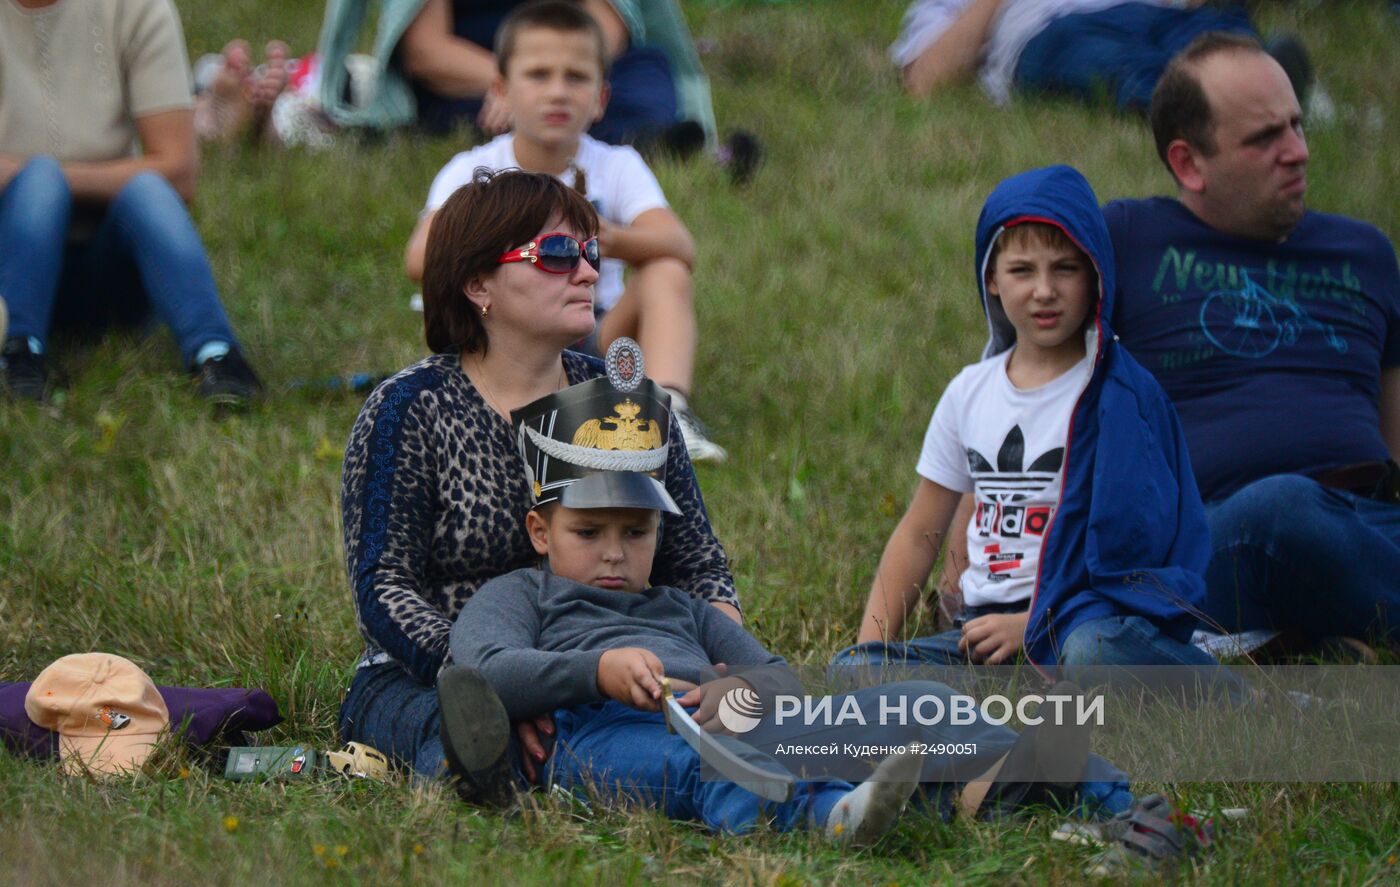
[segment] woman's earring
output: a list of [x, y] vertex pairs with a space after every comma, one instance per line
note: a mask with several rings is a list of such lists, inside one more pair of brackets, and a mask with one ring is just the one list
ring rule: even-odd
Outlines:
[[489, 312], [489, 304], [484, 304], [481, 308], [481, 316], [484, 318], [488, 316]]

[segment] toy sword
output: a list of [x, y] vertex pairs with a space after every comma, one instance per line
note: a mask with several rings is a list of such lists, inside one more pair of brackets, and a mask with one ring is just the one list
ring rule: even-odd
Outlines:
[[[794, 777], [786, 771], [761, 767], [744, 758], [699, 726], [673, 694], [669, 679], [661, 680], [662, 692], [662, 709], [669, 732], [677, 734], [698, 754], [702, 761], [726, 778], [758, 796], [774, 802], [785, 802], [791, 799], [795, 785]], [[780, 768], [776, 761], [772, 768]]]

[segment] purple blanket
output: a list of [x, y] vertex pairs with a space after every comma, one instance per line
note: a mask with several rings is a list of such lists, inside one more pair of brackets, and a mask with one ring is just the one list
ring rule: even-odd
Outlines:
[[[228, 745], [248, 744], [244, 734], [263, 730], [282, 722], [282, 718], [273, 699], [262, 689], [225, 688], [207, 689], [158, 686], [158, 690], [166, 703], [174, 730], [182, 731], [183, 740], [192, 745], [207, 745], [221, 739]], [[58, 734], [39, 727], [29, 720], [23, 704], [31, 683], [0, 683], [0, 740], [11, 752], [44, 758], [57, 756]]]

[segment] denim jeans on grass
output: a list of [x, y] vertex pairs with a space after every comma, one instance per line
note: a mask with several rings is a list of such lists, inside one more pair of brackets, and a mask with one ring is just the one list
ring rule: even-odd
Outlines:
[[612, 701], [557, 710], [554, 714], [558, 737], [550, 764], [551, 782], [587, 798], [595, 790], [607, 797], [619, 797], [660, 810], [670, 819], [698, 821], [717, 832], [743, 834], [753, 829], [761, 819], [771, 819], [774, 830], [787, 831], [823, 826], [835, 804], [854, 787], [845, 781], [798, 782], [793, 798], [785, 803], [769, 802], [728, 780], [702, 778], [702, 766], [697, 753], [677, 734], [668, 733], [662, 713], [643, 712]]
[[[846, 668], [867, 669], [888, 666], [918, 667], [923, 666], [964, 666], [970, 661], [958, 646], [962, 636], [960, 628], [899, 642], [874, 641], [856, 644], [839, 651], [830, 662], [827, 673], [833, 678]], [[1025, 612], [1025, 603], [1015, 603], [965, 607], [960, 618], [966, 622], [985, 615]]]
[[[781, 806], [766, 802], [730, 782], [702, 779], [698, 758], [679, 736], [667, 733], [663, 717], [610, 702], [555, 711], [556, 738], [548, 769], [554, 782], [587, 798], [588, 787], [621, 788], [630, 798], [656, 807], [672, 818], [702, 821], [713, 829], [730, 832], [748, 831], [761, 817], [774, 817], [775, 827], [785, 831], [824, 823], [836, 801], [853, 786], [843, 779], [802, 783], [793, 800]], [[442, 778], [447, 770], [439, 733], [441, 716], [435, 689], [421, 684], [394, 662], [357, 669], [339, 715], [341, 740], [367, 743], [423, 778]], [[929, 741], [978, 743], [979, 759], [949, 760], [944, 768], [930, 758], [925, 771], [941, 780], [925, 786], [925, 808], [943, 813], [951, 808], [952, 792], [970, 776], [980, 774], [1015, 742], [1016, 733], [1007, 727], [981, 723], [969, 726], [942, 725], [924, 738]], [[1112, 815], [1132, 803], [1126, 776], [1101, 758], [1092, 755], [1079, 791], [1085, 813]], [[866, 689], [856, 693], [874, 724], [876, 708], [871, 699], [875, 693], [949, 693], [950, 689], [926, 681]], [[882, 737], [863, 731], [857, 741], [898, 741], [907, 734]], [[820, 740], [820, 730], [806, 732], [813, 742]], [[789, 730], [786, 739], [799, 738]], [[518, 753], [512, 737], [512, 754]]]
[[1188, 642], [1178, 641], [1166, 635], [1152, 621], [1140, 616], [1113, 616], [1086, 621], [1075, 628], [1062, 643], [1059, 663], [1060, 675], [1084, 687], [1109, 686], [1121, 689], [1146, 689], [1158, 693], [1169, 693], [1191, 701], [1216, 698], [1240, 704], [1249, 699], [1250, 693], [1243, 681], [1228, 668], [1220, 664], [1209, 654]]
[[215, 342], [237, 345], [221, 304], [205, 251], [186, 208], [171, 185], [155, 172], [135, 175], [114, 197], [91, 237], [78, 244], [67, 239], [76, 204], [58, 162], [46, 155], [30, 158], [0, 193], [0, 292], [11, 313], [9, 335], [28, 337], [43, 349], [52, 327], [92, 333], [113, 325], [137, 325], [146, 319], [152, 309], [174, 336], [186, 364], [190, 364], [201, 347]]
[[1122, 3], [1103, 10], [1065, 15], [1051, 22], [1028, 42], [1016, 64], [1014, 86], [1028, 92], [1067, 93], [1087, 100], [1112, 99], [1120, 109], [1146, 111], [1157, 82], [1170, 59], [1200, 34], [1213, 30], [1255, 35], [1243, 6], [1233, 5], [1223, 8], [1208, 6], [1185, 9], [1136, 3]]
[[1311, 637], [1340, 636], [1400, 643], [1400, 506], [1329, 488], [1296, 474], [1263, 478], [1206, 507], [1213, 552], [1207, 574], [1206, 625], [1231, 631], [1258, 629], [1292, 630]]
[[[590, 786], [622, 790], [630, 799], [658, 808], [671, 818], [702, 821], [713, 829], [737, 833], [751, 829], [761, 816], [773, 816], [780, 831], [803, 827], [809, 818], [823, 824], [836, 801], [852, 787], [843, 782], [805, 784], [788, 805], [772, 805], [732, 783], [701, 779], [698, 758], [679, 736], [667, 732], [662, 715], [638, 711], [614, 702], [560, 709], [555, 712], [556, 738], [548, 769], [554, 782], [585, 797]], [[342, 740], [366, 743], [423, 778], [442, 778], [447, 772], [440, 732], [441, 714], [435, 689], [421, 684], [394, 662], [358, 668], [340, 711], [339, 730]]]
[[[1114, 616], [1090, 620], [1077, 626], [1065, 639], [1060, 649], [1060, 675], [1085, 687], [1107, 685], [1132, 688], [1148, 687], [1157, 691], [1190, 692], [1195, 699], [1199, 688], [1207, 697], [1220, 693], [1237, 702], [1247, 694], [1241, 680], [1207, 653], [1189, 643], [1170, 639], [1152, 622], [1140, 616]], [[835, 654], [827, 670], [832, 679], [844, 679], [858, 673], [876, 677], [883, 668], [933, 668], [966, 666], [970, 661], [958, 647], [960, 629], [900, 642], [869, 642], [852, 646]], [[966, 607], [965, 621], [993, 613], [1023, 612], [1023, 604]], [[1153, 666], [1147, 670], [1135, 671], [1129, 666]]]
[[[698, 754], [679, 736], [667, 732], [662, 714], [642, 712], [612, 701], [555, 711], [558, 740], [550, 766], [553, 782], [586, 798], [595, 790], [651, 806], [673, 819], [699, 820], [715, 831], [744, 834], [765, 818], [779, 831], [822, 827], [837, 801], [869, 772], [872, 761], [860, 760], [844, 751], [773, 756], [791, 770], [803, 767], [823, 780], [798, 780], [792, 801], [782, 803], [767, 802], [736, 784], [704, 774]], [[932, 681], [908, 681], [862, 689], [833, 697], [831, 712], [845, 711], [846, 698], [853, 697], [865, 724], [803, 723], [800, 717], [779, 724], [771, 711], [753, 731], [742, 736], [743, 743], [755, 749], [773, 749], [778, 743], [839, 747], [849, 743], [891, 747], [912, 742], [971, 746], [973, 753], [924, 756], [922, 790], [914, 807], [930, 815], [951, 816], [956, 794], [966, 782], [986, 772], [1016, 741], [1019, 735], [1010, 728], [979, 719], [969, 724], [951, 723], [919, 724], [911, 713], [902, 725], [881, 715], [888, 709], [913, 710], [915, 698], [938, 696], [950, 711], [952, 689]], [[1080, 811], [1092, 815], [1110, 815], [1128, 807], [1132, 799], [1126, 775], [1102, 758], [1090, 756], [1077, 791]]]
[[339, 713], [339, 732], [342, 740], [366, 744], [382, 752], [399, 764], [426, 778], [438, 778], [446, 775], [446, 761], [440, 737], [441, 714], [435, 688], [421, 684], [397, 663], [390, 662], [357, 669]]

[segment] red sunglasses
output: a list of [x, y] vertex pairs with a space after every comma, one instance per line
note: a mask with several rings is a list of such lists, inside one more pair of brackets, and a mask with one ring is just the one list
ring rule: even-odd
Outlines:
[[597, 237], [583, 241], [564, 233], [553, 232], [543, 235], [519, 248], [509, 251], [498, 258], [499, 264], [527, 261], [544, 271], [556, 274], [571, 273], [577, 268], [581, 259], [586, 260], [595, 270], [599, 269], [601, 261]]

